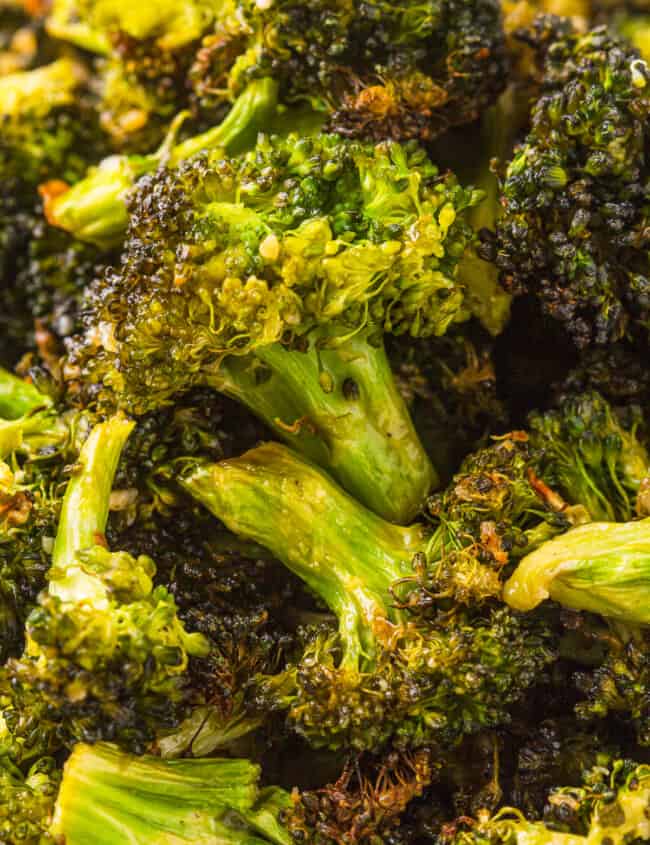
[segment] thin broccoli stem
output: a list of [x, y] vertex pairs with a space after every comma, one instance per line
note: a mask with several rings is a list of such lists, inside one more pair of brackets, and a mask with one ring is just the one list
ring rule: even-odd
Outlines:
[[130, 755], [109, 744], [99, 743], [93, 746], [77, 744], [65, 767], [63, 780], [55, 808], [52, 834], [69, 845], [117, 845], [126, 841], [142, 843], [184, 843], [236, 845], [254, 845], [265, 841], [244, 825], [229, 824], [228, 813], [235, 813], [242, 818], [255, 806], [258, 796], [259, 766], [243, 759], [165, 760], [155, 757]]
[[[134, 426], [123, 414], [116, 414], [108, 420], [95, 426], [83, 446], [79, 455], [78, 468], [68, 484], [63, 501], [52, 557], [52, 570], [66, 572], [73, 561], [77, 552], [102, 543], [108, 517], [110, 497], [114, 478], [122, 450]], [[56, 582], [50, 581], [50, 592], [57, 592]]]
[[[158, 153], [144, 156], [113, 156], [106, 159], [83, 179], [68, 190], [45, 200], [45, 212], [49, 223], [70, 232], [77, 238], [104, 247], [119, 244], [128, 226], [127, 198], [138, 178], [162, 165], [177, 166], [179, 162], [200, 152], [222, 147], [228, 153], [236, 153], [255, 141], [258, 132], [264, 129], [274, 113], [277, 105], [278, 85], [271, 79], [259, 79], [250, 83], [234, 103], [226, 119], [219, 125], [197, 136], [172, 147], [166, 142]], [[177, 131], [173, 124], [171, 132]]]
[[173, 148], [170, 157], [169, 166], [175, 166], [181, 161], [206, 150], [223, 148], [230, 154], [235, 154], [255, 143], [258, 132], [267, 125], [274, 115], [278, 100], [279, 84], [269, 77], [251, 81], [235, 102], [223, 122], [201, 134], [179, 144]]
[[342, 638], [351, 651], [346, 648], [346, 661], [358, 660], [365, 633], [374, 631], [379, 618], [398, 619], [398, 613], [392, 608], [391, 585], [412, 572], [411, 557], [426, 546], [422, 526], [399, 527], [385, 521], [364, 508], [342, 490], [322, 471], [280, 444], [268, 443], [234, 459], [194, 468], [180, 479], [183, 488], [212, 512], [234, 533], [264, 545], [323, 599], [338, 618]]
[[360, 502], [388, 521], [403, 524], [410, 522], [419, 510], [427, 494], [438, 482], [438, 477], [418, 437], [403, 399], [398, 390], [383, 346], [370, 344], [364, 332], [335, 347], [317, 349], [318, 339], [311, 343], [309, 352], [290, 350], [276, 343], [255, 350], [256, 361], [231, 359], [207, 380], [209, 384], [246, 405], [292, 447], [325, 468]]
[[52, 399], [40, 393], [34, 385], [14, 375], [3, 368], [0, 368], [0, 416], [9, 420], [14, 420], [27, 414], [52, 405]]

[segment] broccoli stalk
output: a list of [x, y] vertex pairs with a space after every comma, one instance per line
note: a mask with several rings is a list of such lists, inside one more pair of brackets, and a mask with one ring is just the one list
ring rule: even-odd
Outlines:
[[530, 610], [546, 599], [550, 598], [573, 610], [585, 610], [627, 623], [645, 625], [650, 623], [650, 603], [648, 599], [648, 586], [650, 582], [650, 518], [635, 522], [621, 523], [589, 523], [575, 528], [543, 544], [524, 558], [505, 585], [504, 598], [514, 608], [524, 611]]
[[290, 797], [279, 789], [258, 791], [259, 767], [244, 759], [217, 759], [165, 761], [152, 756], [134, 757], [104, 742], [93, 746], [77, 744], [65, 766], [63, 780], [55, 808], [51, 834], [70, 845], [87, 845], [91, 840], [99, 845], [117, 845], [126, 841], [147, 845], [193, 843], [197, 845], [262, 845], [271, 842], [277, 845], [289, 845], [291, 839], [279, 822], [279, 813], [290, 805]]
[[49, 223], [73, 234], [76, 238], [105, 248], [120, 243], [128, 226], [127, 204], [129, 193], [139, 178], [161, 166], [174, 167], [181, 161], [205, 150], [220, 149], [235, 153], [253, 144], [258, 131], [270, 120], [277, 104], [277, 84], [268, 78], [252, 81], [238, 97], [223, 122], [199, 135], [176, 144], [173, 143], [179, 123], [185, 118], [182, 113], [173, 123], [167, 139], [156, 153], [148, 155], [120, 155], [107, 157], [83, 179], [61, 194], [60, 189], [48, 195], [47, 186], [45, 211]]
[[[438, 476], [423, 449], [395, 381], [383, 345], [369, 344], [366, 331], [332, 349], [312, 347], [308, 352], [292, 350], [276, 344], [261, 347], [254, 357], [229, 358], [215, 374], [206, 376], [207, 384], [244, 404], [274, 429], [279, 436], [316, 463], [329, 469], [346, 489], [371, 509], [391, 521], [402, 522], [413, 516], [429, 490], [438, 485]], [[261, 368], [264, 378], [257, 380]]]
[[278, 675], [259, 679], [255, 700], [262, 708], [275, 707], [288, 710], [290, 724], [315, 745], [377, 749], [390, 739], [407, 746], [452, 738], [504, 720], [508, 704], [518, 699], [550, 657], [546, 635], [535, 627], [528, 629], [506, 610], [496, 610], [470, 622], [460, 613], [440, 631], [431, 622], [414, 622], [406, 609], [410, 587], [416, 586], [412, 561], [426, 555], [429, 542], [423, 526], [398, 527], [380, 519], [339, 489], [323, 472], [279, 444], [265, 444], [238, 458], [211, 465], [189, 465], [182, 474], [181, 483], [187, 492], [201, 502], [232, 531], [266, 546], [328, 605], [338, 619], [338, 634], [318, 634], [308, 645], [299, 664]]

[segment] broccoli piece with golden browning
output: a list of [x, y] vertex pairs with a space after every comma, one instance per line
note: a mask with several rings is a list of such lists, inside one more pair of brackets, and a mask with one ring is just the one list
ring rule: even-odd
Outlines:
[[327, 604], [338, 620], [338, 632], [327, 630], [311, 638], [300, 661], [278, 675], [258, 678], [252, 698], [264, 712], [273, 707], [288, 711], [289, 725], [317, 746], [379, 749], [389, 740], [402, 747], [420, 746], [437, 740], [452, 742], [460, 736], [507, 721], [509, 707], [523, 696], [553, 658], [551, 634], [539, 620], [527, 620], [502, 608], [488, 607], [483, 614], [457, 608], [441, 626], [409, 612], [408, 593], [414, 578], [413, 557], [426, 555], [428, 540], [424, 526], [397, 527], [372, 514], [336, 487], [324, 473], [279, 444], [265, 444], [238, 458], [212, 465], [187, 465], [180, 480], [185, 490], [200, 501], [232, 531], [267, 547]]
[[382, 140], [431, 139], [451, 126], [473, 121], [505, 86], [507, 63], [500, 7], [496, 0], [408, 0], [397, 5], [375, 0], [355, 4], [338, 0], [320, 0], [307, 4], [295, 0], [261, 3], [250, 0], [161, 2], [141, 8], [116, 0], [91, 3], [81, 0], [56, 0], [47, 23], [51, 33], [106, 55], [128, 40], [145, 47], [150, 57], [181, 56], [188, 87], [200, 109], [214, 108], [237, 97], [253, 79], [272, 78], [279, 85], [281, 101], [289, 106], [305, 101], [329, 119], [331, 129], [343, 134]]
[[208, 385], [242, 402], [292, 445], [329, 470], [364, 503], [395, 522], [413, 517], [436, 478], [396, 387], [382, 344], [383, 333], [428, 337], [442, 334], [463, 312], [463, 290], [456, 280], [457, 264], [473, 236], [463, 215], [481, 196], [460, 186], [451, 174], [441, 174], [418, 147], [393, 143], [367, 146], [325, 134], [316, 138], [261, 139], [255, 151], [236, 159], [213, 154], [143, 180], [131, 209], [131, 227], [120, 267], [93, 286], [86, 301], [86, 332], [71, 348], [71, 359], [86, 383], [97, 385], [100, 398], [142, 414], [194, 385]]
[[22, 724], [44, 711], [43, 732], [53, 723], [58, 741], [95, 737], [117, 738], [138, 748], [166, 725], [174, 725], [183, 704], [187, 663], [192, 656], [206, 656], [210, 645], [200, 633], [187, 633], [177, 616], [175, 602], [164, 587], [153, 587], [154, 563], [146, 556], [135, 558], [124, 552], [110, 553], [104, 537], [112, 485], [120, 454], [134, 424], [119, 414], [94, 427], [80, 451], [76, 470], [68, 484], [62, 504], [47, 585], [26, 623], [27, 643], [23, 656], [6, 664], [5, 705], [0, 700], [12, 755], [20, 757], [29, 737], [21, 736]]

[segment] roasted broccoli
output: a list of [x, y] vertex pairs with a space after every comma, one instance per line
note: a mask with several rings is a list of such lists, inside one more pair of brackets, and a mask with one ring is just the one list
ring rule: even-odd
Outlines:
[[625, 41], [603, 27], [582, 34], [571, 29], [543, 46], [543, 76], [540, 96], [531, 111], [529, 133], [507, 166], [501, 190], [502, 213], [496, 223], [496, 239], [485, 248], [500, 270], [502, 281], [509, 291], [533, 293], [547, 314], [560, 321], [577, 345], [608, 344], [647, 326], [647, 243], [648, 233], [645, 158], [650, 72], [638, 52]]
[[46, 193], [55, 193], [62, 180], [76, 181], [105, 148], [87, 82], [85, 66], [68, 58], [62, 58], [45, 66], [0, 77], [0, 178], [0, 232], [1, 330], [0, 355], [12, 367], [21, 352], [33, 345], [34, 317], [43, 317], [53, 308], [54, 303], [78, 291], [88, 280], [100, 258], [93, 248], [76, 242], [64, 233], [47, 227], [43, 217], [38, 188], [49, 181]]
[[114, 476], [121, 451], [134, 425], [119, 415], [95, 426], [80, 450], [77, 467], [66, 488], [53, 547], [47, 587], [26, 622], [27, 644], [23, 655], [6, 663], [5, 726], [15, 735], [10, 753], [19, 758], [30, 738], [21, 734], [22, 718], [43, 712], [43, 731], [50, 722], [59, 740], [68, 741], [92, 737], [116, 738], [138, 748], [160, 728], [174, 725], [183, 702], [187, 661], [193, 656], [206, 656], [210, 645], [200, 633], [187, 633], [177, 616], [175, 602], [164, 587], [153, 587], [154, 565], [150, 558], [109, 551], [104, 537]]
[[[164, 68], [173, 58], [181, 67], [183, 80], [198, 110], [214, 109], [238, 96], [253, 79], [272, 78], [278, 83], [284, 104], [306, 102], [329, 119], [331, 129], [344, 134], [380, 139], [433, 138], [451, 125], [471, 122], [498, 94], [505, 84], [507, 63], [499, 4], [493, 0], [465, 0], [461, 3], [408, 1], [397, 6], [375, 1], [357, 5], [326, 0], [308, 5], [290, 0], [274, 3], [246, 1], [218, 4], [211, 0], [158, 3], [145, 9], [114, 0], [93, 3], [57, 0], [47, 21], [51, 33], [103, 54], [119, 51], [126, 41], [126, 56], [132, 66], [131, 74], [146, 90], [148, 64]], [[151, 58], [149, 64], [132, 57], [135, 45]]]
[[436, 478], [396, 387], [383, 348], [382, 333], [428, 337], [442, 334], [463, 312], [463, 291], [456, 279], [456, 267], [473, 235], [463, 217], [480, 195], [459, 185], [451, 174], [441, 174], [420, 148], [389, 143], [370, 147], [325, 135], [314, 138], [262, 139], [254, 151], [240, 158], [204, 157], [143, 180], [131, 209], [131, 228], [120, 267], [93, 286], [86, 301], [86, 332], [71, 348], [71, 368], [99, 390], [99, 397], [140, 413], [168, 401], [191, 385], [206, 384], [244, 403], [293, 446], [327, 468], [363, 502], [391, 520], [406, 521], [415, 514]]
[[[186, 469], [181, 484], [236, 533], [265, 545], [327, 604], [338, 619], [338, 633], [329, 629], [312, 639], [298, 664], [278, 675], [259, 679], [255, 696], [262, 707], [274, 706], [288, 710], [290, 725], [316, 745], [335, 747], [377, 748], [389, 740], [410, 747], [437, 740], [452, 741], [461, 734], [506, 721], [510, 704], [518, 700], [553, 658], [552, 635], [540, 620], [526, 621], [502, 608], [488, 607], [483, 615], [459, 609], [441, 626], [410, 611], [409, 594], [417, 581], [413, 560], [426, 559], [429, 543], [423, 524], [404, 528], [389, 524], [362, 507], [334, 485], [322, 472], [278, 444], [267, 444], [229, 461]], [[436, 549], [434, 559], [445, 553]]]

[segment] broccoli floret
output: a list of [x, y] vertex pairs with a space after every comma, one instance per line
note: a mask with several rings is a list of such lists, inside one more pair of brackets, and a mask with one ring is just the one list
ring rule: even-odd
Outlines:
[[65, 766], [63, 779], [56, 804], [51, 832], [56, 841], [64, 841], [69, 845], [85, 845], [92, 840], [101, 845], [116, 845], [120, 842], [129, 841], [150, 845], [165, 842], [181, 844], [221, 842], [225, 845], [290, 845], [291, 839], [278, 818], [290, 804], [289, 796], [280, 789], [259, 790], [260, 767], [243, 759], [216, 759], [166, 761], [152, 756], [134, 757], [107, 743], [93, 745], [77, 744]]
[[600, 637], [606, 646], [605, 656], [592, 670], [585, 666], [575, 675], [575, 683], [583, 698], [576, 706], [576, 715], [590, 726], [606, 720], [618, 726], [631, 723], [636, 735], [636, 742], [643, 747], [650, 747], [650, 676], [649, 639], [647, 631], [623, 628], [619, 634], [609, 629], [602, 632]]
[[42, 758], [32, 765], [25, 775], [5, 758], [0, 763], [0, 841], [6, 845], [53, 845], [54, 840], [49, 833], [61, 776], [52, 758]]
[[508, 709], [538, 677], [552, 657], [551, 638], [545, 626], [492, 606], [483, 614], [463, 613], [459, 606], [441, 626], [408, 613], [408, 591], [414, 579], [413, 558], [425, 557], [429, 540], [422, 524], [404, 528], [387, 523], [362, 507], [333, 484], [326, 475], [279, 444], [266, 444], [237, 459], [189, 469], [182, 479], [183, 487], [236, 533], [265, 545], [327, 604], [338, 619], [338, 633], [327, 631], [311, 639], [299, 663], [285, 672], [258, 680], [255, 698], [265, 710], [270, 702], [287, 711], [290, 725], [316, 746], [378, 748], [391, 738], [399, 746], [422, 745], [436, 740], [451, 741], [463, 734], [507, 721]]
[[489, 0], [473, 0], [459, 4], [413, 0], [394, 6], [377, 0], [357, 5], [324, 0], [307, 5], [289, 0], [267, 5], [247, 0], [238, 4], [239, 26], [218, 26], [212, 40], [215, 73], [223, 76], [223, 61], [231, 44], [240, 42], [240, 54], [226, 73], [225, 88], [237, 91], [252, 78], [271, 75], [280, 82], [282, 100], [289, 102], [306, 99], [329, 116], [330, 129], [343, 134], [383, 140], [431, 139], [455, 124], [470, 122], [497, 96], [505, 83], [506, 61], [499, 5]]
[[[451, 125], [473, 121], [498, 95], [506, 83], [506, 62], [499, 6], [496, 0], [466, 0], [461, 4], [438, 0], [409, 2], [394, 8], [382, 0], [358, 6], [325, 0], [307, 5], [290, 0], [264, 5], [248, 0], [237, 4], [225, 3], [214, 23], [214, 32], [206, 36], [187, 77], [196, 87], [196, 101], [213, 110], [234, 103], [232, 114], [239, 113], [248, 93], [264, 83], [279, 97], [289, 127], [295, 109], [308, 101], [316, 112], [330, 117], [327, 131], [378, 141], [418, 139], [424, 141], [442, 133]], [[101, 175], [96, 174], [74, 189], [70, 196], [53, 202], [49, 219], [83, 239], [117, 238], [118, 217], [95, 192]], [[167, 33], [170, 15], [165, 3], [151, 16], [114, 2], [96, 5], [111, 7], [115, 24], [127, 31]], [[243, 148], [250, 137], [250, 124], [243, 134], [241, 117], [227, 118], [239, 129], [195, 139], [194, 151], [219, 145]], [[123, 164], [117, 173], [115, 162], [106, 178], [116, 182], [111, 204], [118, 205], [125, 190], [137, 174], [156, 167], [154, 162]], [[256, 108], [255, 130], [272, 131], [271, 109]], [[177, 161], [190, 154], [187, 146], [174, 152], [171, 159]], [[202, 9], [204, 20], [214, 17], [214, 6], [209, 3]], [[76, 27], [79, 19], [78, 3], [72, 3]], [[134, 111], [147, 111], [145, 94], [142, 105]], [[177, 11], [180, 18], [184, 12], [185, 3]], [[118, 224], [126, 228], [124, 214]], [[69, 0], [62, 3], [68, 15]], [[103, 230], [100, 217], [107, 217]]]
[[[114, 737], [139, 748], [156, 729], [174, 725], [183, 704], [187, 661], [193, 656], [206, 656], [210, 645], [200, 633], [187, 633], [178, 618], [175, 604], [168, 591], [151, 583], [156, 568], [150, 558], [109, 551], [104, 536], [114, 475], [122, 448], [134, 425], [119, 415], [95, 426], [81, 449], [76, 470], [66, 488], [48, 574], [48, 586], [26, 623], [27, 645], [21, 658], [7, 662], [5, 669], [8, 682], [5, 718], [10, 733], [20, 730], [20, 720], [46, 709], [48, 723], [54, 723], [59, 741], [92, 737]], [[24, 737], [16, 736], [12, 753], [20, 755]]]
[[603, 521], [626, 521], [638, 515], [647, 515], [644, 500], [648, 495], [646, 479], [650, 476], [650, 457], [637, 435], [637, 429], [642, 421], [641, 408], [630, 405], [627, 409], [632, 418], [630, 426], [624, 426], [617, 418], [613, 409], [598, 393], [590, 392], [566, 397], [556, 410], [532, 414], [529, 419], [532, 440], [538, 450], [540, 471], [545, 480], [569, 501], [585, 505], [592, 519]]
[[324, 134], [314, 139], [262, 139], [253, 153], [227, 160], [216, 153], [142, 181], [131, 211], [131, 228], [121, 267], [92, 287], [86, 306], [86, 333], [70, 351], [86, 382], [100, 386], [100, 399], [121, 404], [140, 414], [195, 384], [208, 385], [242, 402], [290, 443], [327, 468], [363, 502], [394, 521], [409, 520], [436, 479], [393, 380], [382, 342], [383, 332], [426, 337], [439, 335], [462, 314], [463, 293], [455, 278], [457, 264], [473, 234], [462, 217], [480, 196], [458, 185], [452, 174], [441, 174], [419, 148], [388, 143], [370, 147]]
[[159, 3], [143, 9], [128, 6], [121, 0], [103, 0], [99, 3], [57, 0], [48, 21], [50, 32], [105, 55], [129, 41], [149, 58], [139, 76], [146, 82], [147, 64], [164, 64], [170, 56], [180, 60], [183, 75], [195, 105], [201, 110], [216, 108], [238, 96], [253, 79], [272, 78], [279, 84], [281, 101], [289, 106], [305, 101], [329, 118], [332, 131], [378, 139], [433, 138], [451, 125], [470, 122], [498, 95], [505, 82], [507, 64], [499, 4], [493, 0], [465, 0], [462, 4], [429, 0], [411, 0], [396, 7], [377, 1], [356, 5], [324, 0], [306, 5], [292, 0], [263, 4], [248, 0], [219, 4], [212, 2]]
[[647, 218], [646, 136], [650, 106], [650, 71], [635, 49], [604, 27], [581, 34], [571, 31], [545, 46], [541, 95], [532, 108], [530, 132], [508, 165], [502, 185], [503, 213], [498, 221], [492, 255], [507, 289], [517, 292], [527, 291], [537, 298], [545, 312], [563, 324], [577, 346], [609, 343], [647, 325], [647, 240], [650, 229]]

